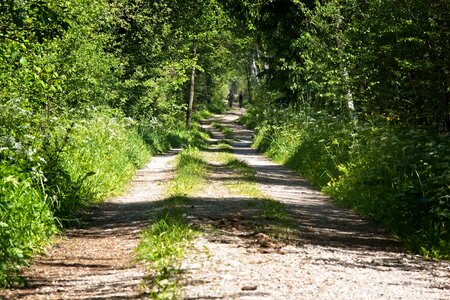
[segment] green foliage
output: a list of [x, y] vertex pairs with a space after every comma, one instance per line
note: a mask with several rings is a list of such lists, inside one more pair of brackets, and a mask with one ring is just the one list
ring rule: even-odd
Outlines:
[[273, 158], [290, 166], [333, 197], [339, 203], [351, 207], [378, 222], [382, 223], [395, 232], [407, 243], [410, 248], [425, 255], [448, 258], [450, 237], [447, 229], [450, 223], [450, 215], [448, 179], [449, 150], [448, 134], [431, 134], [428, 130], [406, 126], [396, 117], [385, 117], [373, 115], [367, 115], [358, 119], [343, 117], [331, 117], [324, 113], [298, 112], [294, 113], [292, 109], [286, 109], [270, 122], [262, 124], [255, 139], [255, 145]]
[[[0, 178], [0, 225], [0, 254], [2, 263], [0, 270], [0, 285], [16, 284], [16, 272], [20, 265], [26, 265], [34, 252], [38, 251], [56, 229], [56, 224], [78, 224], [77, 211], [95, 201], [99, 201], [110, 195], [120, 193], [134, 174], [135, 169], [145, 163], [149, 156], [148, 148], [133, 129], [131, 124], [118, 115], [114, 116], [111, 111], [87, 111], [78, 118], [69, 119], [63, 118], [52, 120], [52, 124], [41, 134], [41, 129], [30, 127], [22, 120], [22, 116], [31, 115], [30, 111], [9, 105], [3, 112], [3, 116], [12, 122], [2, 128]], [[30, 118], [30, 125], [37, 121]], [[20, 126], [26, 131], [21, 133]], [[10, 114], [12, 109], [17, 114]]]
[[209, 106], [208, 108], [199, 110], [195, 112], [195, 113], [193, 117], [193, 121], [198, 123], [203, 120], [207, 119], [213, 115], [214, 111], [210, 109], [209, 110]]
[[[2, 188], [0, 205], [1, 213], [1, 251], [0, 284], [7, 284], [17, 267], [26, 263], [35, 249], [52, 233], [56, 225], [78, 224], [78, 209], [114, 194], [120, 193], [136, 168], [142, 165], [151, 153], [160, 153], [172, 147], [199, 144], [206, 138], [196, 125], [191, 131], [183, 129], [188, 76], [187, 71], [195, 67], [198, 72], [198, 97], [203, 106], [208, 105], [218, 111], [223, 105], [214, 87], [224, 85], [228, 68], [232, 65], [234, 54], [228, 50], [232, 43], [231, 24], [217, 1], [196, 1], [189, 3], [160, 0], [141, 3], [123, 0], [80, 0], [60, 1], [52, 0], [34, 1], [2, 0], [0, 6], [0, 160]], [[198, 46], [197, 56], [191, 55], [193, 42]], [[42, 211], [41, 217], [36, 215], [36, 211]]]
[[70, 20], [71, 26], [62, 39], [58, 44], [57, 69], [60, 78], [64, 79], [64, 85], [61, 89], [60, 99], [65, 105], [75, 108], [88, 104], [98, 106], [116, 106], [120, 100], [123, 84], [120, 79], [123, 73], [123, 62], [109, 49], [114, 43], [115, 38], [107, 28], [113, 25], [115, 16], [110, 4], [105, 0], [97, 1], [75, 0], [67, 8], [71, 16], [76, 16], [76, 20]]
[[167, 215], [151, 225], [149, 229], [145, 231], [142, 237], [144, 242], [140, 244], [137, 250], [141, 255], [144, 260], [151, 261], [155, 264], [154, 267], [165, 272], [169, 272], [174, 259], [178, 259], [183, 256], [184, 249], [191, 236], [189, 228], [180, 221], [181, 215]]
[[20, 279], [17, 275], [19, 265], [27, 265], [30, 259], [35, 252], [41, 249], [49, 236], [56, 232], [53, 214], [50, 208], [48, 198], [35, 186], [31, 180], [24, 175], [9, 167], [4, 166], [0, 166], [0, 266], [0, 286], [10, 285], [21, 283]]
[[221, 142], [216, 145], [217, 149], [219, 149], [225, 155], [233, 153], [233, 148], [229, 143]]
[[47, 40], [61, 35], [70, 26], [67, 22], [65, 9], [59, 5], [57, 1], [33, 1], [2, 0], [0, 3], [0, 26], [2, 30], [0, 39], [6, 39], [23, 42], [28, 41], [32, 41], [41, 43]]
[[226, 0], [226, 7], [233, 13], [244, 19], [244, 23], [259, 40], [259, 53], [253, 63], [258, 66], [257, 75], [264, 79], [266, 88], [270, 91], [279, 93], [274, 101], [310, 107], [316, 110], [326, 110], [332, 114], [347, 114], [355, 109], [360, 112], [399, 115], [404, 122], [436, 126], [445, 131], [450, 130], [450, 110], [449, 67], [446, 62], [450, 57], [448, 44], [450, 23], [448, 17], [450, 8], [447, 1], [433, 0], [399, 1], [364, 1], [356, 0], [334, 1], [245, 1]]
[[124, 110], [128, 116], [147, 122], [151, 120], [160, 123], [165, 127], [170, 126], [172, 121], [181, 119], [181, 113], [185, 113], [190, 87], [189, 75], [194, 68], [197, 75], [195, 79], [195, 92], [196, 102], [203, 104], [211, 104], [217, 106], [216, 89], [227, 79], [222, 75], [227, 73], [224, 69], [229, 68], [233, 60], [233, 53], [228, 50], [233, 42], [231, 33], [229, 32], [230, 22], [219, 4], [215, 0], [201, 1], [165, 1], [161, 0], [137, 4], [125, 1], [119, 1], [115, 7], [116, 13], [119, 20], [114, 26], [124, 70], [124, 88], [121, 93], [122, 97], [116, 105]]
[[435, 125], [445, 130], [449, 130], [450, 119], [449, 66], [443, 62], [449, 60], [450, 50], [448, 46], [450, 22], [448, 16], [450, 12], [448, 1], [434, 1], [416, 0], [407, 2], [389, 1], [371, 1], [363, 4], [358, 1], [349, 1], [349, 7], [345, 17], [349, 19], [345, 34], [348, 40], [348, 48], [351, 55], [351, 66], [350, 75], [358, 97], [364, 103], [360, 103], [366, 111], [393, 112], [404, 120], [413, 123]]
[[344, 203], [349, 203], [358, 210], [362, 211], [376, 220], [384, 223], [400, 235], [412, 249], [425, 255], [450, 258], [450, 236], [447, 229], [450, 223], [450, 209], [448, 180], [449, 146], [447, 134], [436, 134], [430, 135], [429, 131], [418, 128], [405, 128], [396, 124], [392, 119], [388, 121], [383, 118], [365, 124], [358, 128], [350, 153], [352, 157], [346, 164], [338, 167], [342, 173], [337, 180], [332, 180], [326, 190], [337, 199]]
[[450, 56], [448, 44], [449, 36], [449, 6], [447, 1], [361, 1], [357, 0], [335, 1], [244, 1], [226, 0], [225, 5], [258, 40], [257, 51], [251, 62], [257, 84], [252, 92], [257, 100], [241, 121], [257, 130], [255, 144], [275, 159], [289, 164], [344, 204], [352, 206], [376, 220], [384, 223], [403, 237], [410, 247], [426, 255], [448, 257], [450, 248], [448, 229], [449, 223], [448, 174], [448, 134], [450, 127], [450, 97], [448, 60]]
[[[60, 193], [70, 187], [70, 182], [75, 185], [71, 188], [76, 188], [76, 194], [72, 193], [73, 200], [62, 204], [66, 207], [61, 207], [63, 215], [68, 215], [84, 204], [103, 199], [114, 194], [120, 193], [135, 173], [136, 168], [143, 166], [149, 157], [149, 150], [132, 126], [131, 120], [125, 119], [119, 114], [115, 115], [103, 112], [92, 112], [87, 116], [73, 123], [63, 149], [60, 149], [61, 162], [60, 167], [67, 176], [66, 180], [60, 182], [52, 189]], [[62, 205], [56, 200], [58, 206]], [[62, 195], [67, 200], [67, 196]]]
[[172, 148], [178, 147], [199, 146], [204, 144], [208, 137], [207, 134], [201, 131], [198, 124], [197, 119], [195, 119], [193, 124], [190, 129], [186, 129], [182, 123], [178, 123], [178, 128], [174, 127], [164, 128], [158, 125], [143, 125], [142, 123], [138, 125], [138, 130], [139, 134], [151, 149], [153, 153], [162, 153]]

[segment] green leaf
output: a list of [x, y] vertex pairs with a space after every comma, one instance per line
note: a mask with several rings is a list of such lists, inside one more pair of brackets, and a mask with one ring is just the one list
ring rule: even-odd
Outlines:
[[24, 66], [28, 64], [28, 62], [26, 58], [25, 57], [21, 57], [19, 63], [20, 61], [20, 64]]

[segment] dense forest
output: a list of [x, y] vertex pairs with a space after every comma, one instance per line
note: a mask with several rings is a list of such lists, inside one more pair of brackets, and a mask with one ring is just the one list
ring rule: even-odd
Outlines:
[[227, 91], [243, 92], [248, 112], [241, 121], [256, 130], [254, 145], [274, 159], [287, 164], [343, 205], [348, 206], [383, 224], [402, 239], [409, 248], [426, 256], [450, 258], [450, 0], [369, 1], [353, 0], [334, 1], [290, 0], [192, 0], [139, 0], [0, 0], [0, 285], [15, 283], [13, 274], [47, 243], [50, 236], [67, 226], [77, 226], [81, 209], [122, 191], [138, 167], [142, 166], [153, 153], [163, 152], [173, 146], [194, 143], [199, 136], [195, 120], [203, 109], [217, 112], [224, 109]]

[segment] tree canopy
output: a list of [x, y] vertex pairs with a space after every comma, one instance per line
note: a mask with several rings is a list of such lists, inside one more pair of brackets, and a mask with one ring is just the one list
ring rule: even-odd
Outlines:
[[[357, 0], [196, 0], [192, 1], [170, 0], [0, 0], [0, 196], [0, 239], [7, 241], [17, 239], [16, 244], [0, 242], [0, 268], [0, 282], [4, 281], [5, 270], [22, 262], [40, 242], [40, 237], [34, 243], [18, 238], [25, 232], [43, 237], [50, 233], [55, 216], [61, 220], [81, 201], [81, 191], [88, 192], [90, 180], [98, 180], [97, 171], [91, 170], [83, 155], [114, 152], [106, 141], [132, 141], [117, 154], [136, 166], [142, 141], [160, 152], [174, 137], [173, 132], [190, 126], [193, 112], [207, 106], [216, 111], [224, 108], [227, 91], [244, 93], [244, 97], [250, 104], [247, 118], [262, 137], [257, 143], [267, 146], [278, 138], [286, 140], [308, 127], [312, 133], [298, 138], [292, 151], [297, 153], [302, 149], [298, 143], [317, 137], [310, 159], [324, 154], [331, 167], [318, 170], [318, 185], [325, 184], [342, 192], [344, 180], [349, 192], [358, 183], [364, 193], [369, 187], [390, 186], [394, 198], [386, 202], [373, 192], [374, 202], [389, 206], [394, 213], [381, 219], [401, 215], [407, 220], [402, 226], [411, 228], [405, 231], [427, 242], [426, 249], [448, 249], [450, 216], [448, 134], [450, 126], [450, 0], [367, 1]], [[14, 223], [10, 211], [25, 211], [37, 206], [48, 211], [32, 218], [36, 223]], [[381, 162], [371, 149], [379, 149], [386, 155]], [[367, 170], [375, 177], [365, 178], [359, 170]], [[108, 133], [94, 128], [112, 128]], [[93, 144], [105, 146], [100, 152]], [[317, 163], [310, 168], [322, 168]]]

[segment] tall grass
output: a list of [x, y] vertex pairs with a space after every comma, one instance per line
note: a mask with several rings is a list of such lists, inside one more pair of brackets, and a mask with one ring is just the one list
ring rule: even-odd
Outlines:
[[110, 112], [94, 112], [80, 119], [73, 120], [69, 128], [62, 126], [56, 127], [52, 138], [44, 144], [45, 157], [46, 163], [43, 170], [46, 180], [44, 184], [44, 192], [51, 198], [51, 204], [56, 215], [63, 223], [69, 223], [77, 220], [73, 217], [81, 208], [94, 202], [100, 201], [109, 196], [121, 193], [134, 174], [136, 169], [144, 164], [150, 157], [150, 150], [144, 143], [132, 126], [131, 121], [120, 116], [116, 116]]
[[10, 174], [5, 174], [5, 168], [0, 168], [0, 193], [1, 197], [0, 208], [0, 286], [22, 283], [22, 281], [18, 275], [18, 270], [19, 266], [27, 265], [32, 255], [42, 247], [50, 236], [56, 232], [53, 214], [48, 203], [48, 198], [44, 195], [40, 189], [34, 186], [30, 179], [26, 178], [17, 178], [12, 171]]
[[383, 224], [399, 235], [410, 248], [426, 256], [446, 258], [450, 258], [450, 185], [450, 140], [448, 134], [435, 133], [427, 129], [408, 126], [395, 117], [377, 116], [362, 116], [358, 118], [340, 117], [332, 117], [324, 113], [299, 112], [295, 113], [290, 110], [275, 116], [275, 121], [259, 125], [254, 145], [274, 159], [288, 165], [307, 178], [315, 185], [330, 195], [338, 202], [354, 209]]
[[0, 176], [0, 285], [4, 286], [19, 283], [17, 272], [20, 266], [27, 265], [34, 253], [40, 250], [60, 225], [79, 224], [78, 213], [80, 209], [94, 202], [98, 202], [108, 196], [122, 192], [125, 186], [133, 176], [136, 168], [143, 165], [149, 159], [150, 151], [134, 129], [130, 121], [113, 111], [89, 110], [70, 119], [66, 116], [53, 120], [44, 127], [30, 128], [26, 135], [20, 135], [16, 132], [14, 145], [21, 145], [14, 148], [2, 141]]

